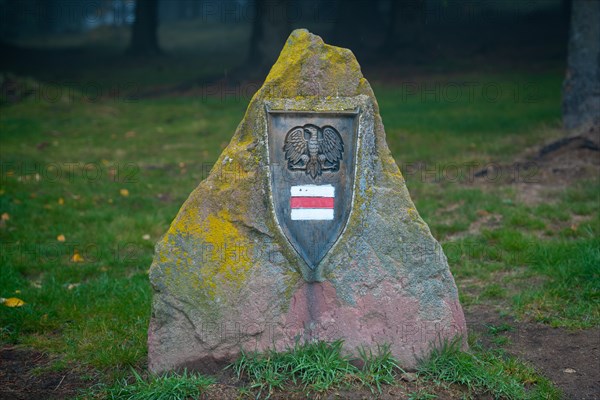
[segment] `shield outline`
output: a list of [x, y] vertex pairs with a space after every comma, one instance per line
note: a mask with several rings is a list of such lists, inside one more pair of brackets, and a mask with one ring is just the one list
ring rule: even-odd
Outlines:
[[[309, 267], [310, 275], [314, 274], [321, 263], [337, 242], [345, 230], [351, 215], [354, 199], [357, 157], [361, 133], [361, 106], [352, 100], [352, 108], [347, 108], [340, 110], [313, 110], [283, 108], [272, 108], [270, 102], [266, 102], [265, 107], [266, 139], [268, 163], [268, 175], [271, 205], [275, 220], [281, 232], [298, 257]], [[280, 211], [289, 206], [289, 202], [279, 201], [281, 197], [290, 198], [276, 191], [275, 186], [279, 187], [277, 179], [278, 173], [275, 168], [286, 169], [286, 173], [281, 175], [289, 174], [286, 167], [287, 162], [283, 156], [283, 148], [279, 148], [287, 132], [295, 125], [304, 125], [313, 123], [315, 119], [335, 120], [336, 119], [350, 119], [350, 140], [344, 142], [345, 147], [350, 147], [346, 156], [342, 158], [346, 180], [343, 196], [343, 204], [339, 208], [336, 204], [335, 215], [341, 214], [342, 218], [332, 221], [333, 225], [329, 228], [330, 234], [324, 246], [320, 246], [322, 250], [311, 258], [293, 233], [285, 214]], [[272, 127], [273, 117], [281, 115], [304, 120], [296, 124], [288, 125], [288, 129], [277, 132], [281, 135], [277, 141], [271, 135], [275, 135], [277, 130]], [[295, 184], [288, 179], [283, 180], [289, 184], [283, 189], [287, 191]], [[308, 223], [314, 230], [314, 225], [320, 223], [313, 221], [292, 222], [297, 223]], [[307, 184], [306, 178], [300, 180], [297, 184]], [[335, 180], [333, 176], [326, 180], [330, 182]], [[346, 146], [348, 142], [352, 146]], [[342, 185], [338, 181], [338, 186]], [[336, 193], [336, 203], [338, 198]], [[293, 172], [297, 174], [302, 172]]]

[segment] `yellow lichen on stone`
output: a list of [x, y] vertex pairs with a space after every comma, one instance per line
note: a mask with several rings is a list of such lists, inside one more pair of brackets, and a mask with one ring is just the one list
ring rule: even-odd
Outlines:
[[410, 217], [410, 218], [414, 220], [418, 220], [419, 219], [419, 215], [416, 209], [411, 207], [407, 209], [407, 213]]
[[[200, 234], [206, 246], [203, 256], [205, 257], [201, 271], [201, 286], [207, 290], [210, 297], [218, 294], [214, 292], [216, 287], [225, 287], [237, 289], [244, 283], [247, 273], [251, 266], [251, 260], [253, 248], [252, 243], [242, 235], [232, 222], [228, 211], [222, 210], [216, 215], [210, 214], [201, 224]], [[217, 285], [218, 281], [223, 285]]]
[[399, 185], [404, 183], [404, 178], [401, 171], [391, 156], [385, 159], [386, 162], [382, 163], [383, 165], [383, 172], [391, 178], [394, 179], [398, 179], [399, 181], [394, 183]]
[[[164, 237], [161, 246], [169, 249], [169, 254], [161, 253], [160, 262], [164, 266], [163, 271], [165, 278], [170, 282], [169, 286], [194, 288], [197, 292], [188, 294], [193, 297], [214, 300], [216, 296], [226, 296], [225, 291], [236, 291], [240, 289], [246, 280], [247, 274], [252, 264], [253, 246], [247, 237], [240, 232], [232, 222], [232, 218], [228, 210], [222, 210], [216, 214], [211, 214], [200, 220], [196, 207], [190, 206], [186, 208], [187, 217], [175, 220]], [[196, 247], [193, 256], [179, 246], [180, 239], [187, 240], [185, 236], [192, 237]]]
[[[296, 30], [290, 36], [277, 61], [270, 71], [265, 81], [268, 82], [286, 78], [287, 72], [286, 67], [293, 66], [300, 66], [303, 53], [296, 47], [309, 47], [311, 35], [307, 30]], [[295, 46], [290, 45], [294, 42]]]
[[325, 44], [320, 37], [310, 34], [307, 30], [298, 29], [291, 34], [278, 59], [267, 76], [262, 90], [256, 93], [264, 99], [273, 98], [322, 98], [329, 94], [335, 97], [346, 96], [353, 96], [357, 94], [358, 83], [362, 77], [359, 65], [351, 51], [341, 48]]

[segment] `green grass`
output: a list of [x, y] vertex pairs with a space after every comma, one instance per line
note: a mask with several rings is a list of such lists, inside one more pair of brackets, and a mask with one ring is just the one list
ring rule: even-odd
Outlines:
[[419, 375], [437, 384], [448, 383], [459, 384], [467, 388], [469, 396], [479, 396], [487, 394], [497, 399], [560, 399], [560, 393], [551, 385], [549, 381], [538, 374], [535, 369], [513, 357], [508, 356], [502, 352], [484, 351], [476, 347], [469, 352], [460, 352], [460, 341], [443, 343], [438, 349], [433, 351], [429, 359], [422, 362], [419, 368]]
[[319, 393], [334, 388], [358, 382], [362, 385], [368, 387], [373, 393], [382, 391], [382, 385], [391, 385], [395, 383], [397, 373], [403, 371], [391, 354], [388, 346], [382, 345], [374, 352], [369, 349], [359, 349], [360, 358], [363, 364], [362, 370], [351, 364], [349, 356], [343, 353], [343, 340], [338, 340], [331, 343], [321, 341], [299, 345], [285, 352], [278, 352], [272, 351], [260, 354], [243, 352], [236, 362], [227, 367], [234, 371], [238, 378], [243, 378], [249, 380], [249, 389], [257, 391], [256, 396], [270, 397], [274, 390], [282, 390], [296, 384], [311, 392]]
[[192, 373], [185, 371], [181, 374], [172, 373], [161, 376], [152, 376], [144, 378], [134, 370], [132, 370], [133, 380], [123, 379], [116, 382], [113, 386], [105, 387], [93, 388], [86, 393], [83, 397], [96, 397], [101, 396], [107, 399], [150, 400], [183, 400], [193, 398], [199, 398], [206, 390], [211, 385], [215, 383], [214, 378]]
[[[322, 392], [345, 382], [349, 382], [359, 373], [358, 369], [351, 364], [349, 357], [342, 354], [343, 341], [339, 340], [332, 343], [320, 342], [301, 344], [286, 352], [278, 352], [272, 351], [262, 354], [243, 352], [238, 360], [229, 366], [234, 371], [238, 378], [244, 377], [250, 381], [250, 389], [257, 389], [257, 398], [262, 395], [269, 398], [275, 389], [281, 390], [291, 383], [301, 385], [310, 392]], [[388, 364], [395, 362], [390, 358], [385, 356], [369, 359], [375, 365], [368, 368], [388, 368]]]
[[395, 383], [397, 371], [402, 371], [399, 365], [398, 361], [394, 359], [388, 345], [381, 345], [374, 354], [371, 349], [359, 348], [359, 354], [363, 364], [363, 368], [358, 375], [362, 384], [370, 388], [372, 393], [375, 393], [375, 387], [380, 394], [382, 391], [382, 385], [391, 385]]
[[[309, 393], [320, 393], [345, 386], [350, 387], [354, 384], [364, 385], [370, 388], [373, 394], [381, 393], [384, 385], [397, 385], [397, 374], [403, 371], [384, 345], [374, 354], [363, 349], [360, 353], [365, 366], [361, 369], [353, 366], [342, 350], [342, 340], [331, 343], [319, 342], [301, 345], [285, 352], [243, 353], [237, 361], [228, 367], [234, 370], [238, 378], [248, 381], [248, 393], [252, 393], [258, 398], [268, 398], [277, 392], [291, 389], [292, 385], [300, 385]], [[487, 394], [499, 399], [559, 399], [559, 392], [531, 366], [500, 351], [484, 351], [474, 343], [470, 352], [461, 352], [459, 341], [445, 342], [426, 359], [421, 361], [418, 368], [419, 384], [430, 382], [438, 386], [446, 384], [457, 384], [465, 387], [469, 396]], [[412, 398], [436, 398], [426, 392], [418, 391], [411, 394]]]

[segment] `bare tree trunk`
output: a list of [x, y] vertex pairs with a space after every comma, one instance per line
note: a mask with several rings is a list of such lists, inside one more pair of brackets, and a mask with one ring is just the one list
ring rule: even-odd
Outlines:
[[132, 28], [132, 33], [129, 51], [131, 54], [144, 56], [151, 55], [155, 55], [160, 53], [160, 49], [158, 43], [157, 31], [158, 27], [158, 0], [137, 0], [135, 10], [135, 21]]
[[[382, 50], [387, 52], [409, 47], [409, 43], [414, 47], [420, 47], [425, 23], [427, 5], [425, 0], [392, 0], [391, 5], [388, 25], [386, 31], [386, 35]], [[400, 36], [397, 32], [400, 31]]]
[[566, 76], [563, 85], [563, 124], [566, 129], [574, 129], [591, 123], [596, 124], [600, 123], [600, 0], [573, 0], [572, 4]]
[[280, 51], [283, 47], [285, 40], [290, 32], [290, 26], [288, 16], [288, 0], [255, 0], [255, 13], [250, 43], [250, 49], [245, 70], [251, 75], [261, 75], [267, 72], [271, 65], [273, 65]]

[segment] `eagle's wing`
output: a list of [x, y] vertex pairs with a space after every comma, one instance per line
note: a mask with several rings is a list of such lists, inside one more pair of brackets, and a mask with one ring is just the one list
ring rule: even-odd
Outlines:
[[319, 144], [319, 149], [321, 154], [325, 155], [327, 161], [334, 164], [341, 160], [344, 149], [343, 142], [341, 137], [339, 133], [333, 128], [329, 126], [326, 126], [322, 128], [323, 137]]
[[304, 131], [302, 127], [296, 127], [289, 131], [286, 136], [283, 149], [284, 150], [286, 159], [292, 164], [297, 164], [300, 160], [302, 155], [307, 153], [307, 141], [304, 136]]

